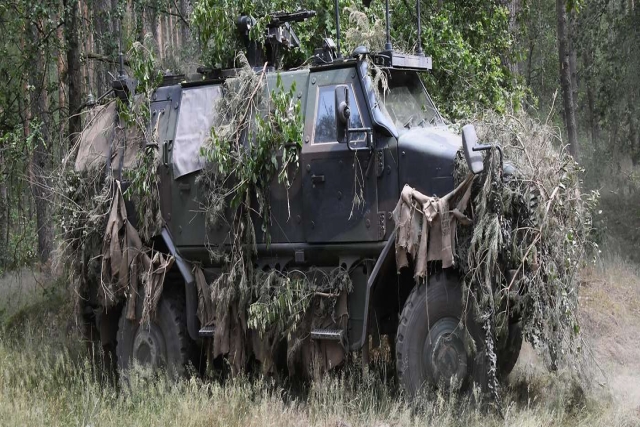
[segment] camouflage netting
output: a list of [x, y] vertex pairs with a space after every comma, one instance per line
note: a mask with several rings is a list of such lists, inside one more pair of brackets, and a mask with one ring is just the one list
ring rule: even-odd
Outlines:
[[197, 182], [205, 195], [202, 205], [208, 231], [215, 231], [222, 224], [230, 230], [225, 241], [209, 245], [212, 263], [222, 265], [222, 273], [208, 284], [199, 267], [195, 269], [199, 293], [199, 315], [202, 326], [215, 324], [215, 334], [212, 345], [211, 357], [227, 356], [235, 373], [243, 371], [251, 355], [260, 361], [264, 372], [273, 372], [275, 354], [282, 343], [287, 344], [287, 364], [290, 372], [295, 371], [297, 364], [322, 370], [340, 361], [344, 354], [341, 343], [311, 343], [309, 336], [312, 326], [343, 327], [346, 320], [346, 294], [352, 288], [348, 273], [341, 269], [333, 271], [263, 271], [255, 268], [257, 236], [252, 214], [260, 218], [260, 240], [268, 244], [271, 221], [269, 193], [271, 185], [281, 185], [288, 191], [291, 178], [297, 171], [303, 124], [294, 85], [286, 91], [277, 75], [276, 87], [270, 88], [265, 70], [255, 72], [243, 55], [236, 57], [240, 67], [236, 76], [224, 83], [222, 97], [215, 107], [217, 112], [209, 141], [202, 147], [202, 155], [208, 161]]
[[[506, 343], [509, 319], [522, 319], [524, 338], [533, 345], [552, 369], [562, 366], [576, 366], [580, 352], [579, 330], [576, 314], [578, 299], [577, 269], [583, 264], [592, 245], [590, 238], [592, 231], [591, 213], [597, 201], [598, 193], [582, 193], [580, 189], [582, 170], [562, 146], [562, 140], [557, 130], [522, 113], [503, 117], [488, 113], [475, 124], [480, 140], [498, 144], [503, 148], [507, 174], [503, 172], [498, 151], [494, 148], [485, 157], [485, 172], [470, 179], [466, 162], [460, 153], [457, 162], [456, 179], [459, 189], [446, 197], [460, 201], [453, 210], [440, 200], [431, 200], [406, 188], [397, 210], [397, 245], [400, 249], [399, 266], [405, 265], [402, 256], [405, 249], [417, 264], [416, 277], [424, 278], [426, 261], [442, 260], [443, 266], [455, 265], [463, 276], [465, 307], [472, 309], [475, 321], [483, 327], [486, 341], [482, 345], [487, 357], [489, 388], [497, 398], [499, 392], [496, 355]], [[451, 224], [448, 238], [434, 251], [431, 246], [447, 233], [438, 231], [438, 238], [427, 234], [429, 218], [435, 224]], [[415, 213], [408, 227], [400, 219], [407, 217], [399, 214], [403, 208]], [[448, 258], [447, 243], [452, 247], [453, 259]], [[462, 224], [455, 227], [456, 218]], [[429, 240], [428, 251], [424, 236]]]
[[[80, 314], [92, 295], [97, 295], [99, 305], [106, 310], [127, 301], [126, 314], [130, 321], [134, 319], [138, 293], [143, 292], [142, 320], [147, 321], [152, 317], [161, 294], [165, 274], [171, 267], [174, 259], [163, 255], [146, 246], [162, 227], [159, 199], [157, 168], [160, 162], [157, 129], [149, 129], [151, 93], [159, 81], [160, 74], [153, 70], [154, 59], [152, 50], [137, 41], [129, 52], [134, 73], [138, 79], [137, 94], [125, 102], [117, 98], [88, 110], [83, 116], [84, 128], [76, 143], [62, 163], [54, 190], [56, 197], [56, 216], [61, 231], [60, 262], [68, 276], [77, 297], [76, 308]], [[125, 200], [134, 204], [136, 212], [127, 212]], [[123, 188], [123, 182], [128, 182], [128, 188]]]
[[[135, 304], [139, 286], [147, 296], [143, 302], [143, 320], [147, 321], [154, 313], [156, 304], [161, 294], [164, 276], [174, 260], [153, 251], [143, 244], [159, 229], [160, 221], [157, 186], [155, 171], [158, 159], [155, 151], [143, 149], [149, 137], [140, 109], [145, 100], [139, 97], [129, 106], [119, 105], [117, 100], [90, 110], [85, 118], [86, 124], [77, 144], [64, 161], [56, 183], [56, 215], [61, 231], [60, 262], [66, 272], [78, 298], [76, 306], [79, 312], [88, 299], [91, 286], [95, 285], [99, 304], [107, 309], [127, 300], [127, 318], [135, 319]], [[134, 220], [142, 232], [142, 240], [134, 225], [127, 216], [125, 198], [136, 204], [138, 216]], [[124, 195], [120, 180], [120, 172], [131, 183]], [[108, 157], [111, 169], [106, 168]]]
[[221, 276], [209, 285], [201, 269], [196, 267], [194, 271], [199, 293], [198, 316], [202, 325], [215, 325], [215, 332], [211, 352], [212, 357], [227, 356], [234, 373], [243, 372], [251, 355], [260, 362], [263, 373], [275, 373], [275, 357], [285, 344], [287, 368], [290, 374], [298, 372], [305, 376], [313, 376], [341, 363], [345, 356], [344, 343], [311, 341], [310, 334], [312, 329], [345, 329], [348, 318], [347, 309], [347, 295], [353, 288], [347, 271], [341, 268], [330, 270], [317, 268], [306, 271], [253, 271], [248, 278], [247, 300], [238, 301], [238, 286], [229, 285], [225, 290], [212, 291], [220, 284], [232, 278]]
[[[277, 346], [287, 343], [287, 362], [290, 372], [300, 366], [314, 366], [321, 370], [339, 363], [345, 355], [344, 343], [311, 343], [310, 336], [311, 327], [342, 328], [346, 326], [346, 294], [352, 289], [348, 273], [341, 269], [330, 271], [264, 271], [255, 269], [256, 235], [251, 214], [257, 201], [263, 241], [268, 241], [270, 221], [269, 186], [273, 181], [289, 189], [291, 176], [297, 171], [302, 129], [300, 105], [295, 96], [295, 86], [285, 91], [278, 76], [275, 88], [267, 88], [267, 73], [254, 71], [241, 54], [237, 59], [240, 66], [238, 76], [225, 82], [224, 95], [216, 106], [217, 113], [210, 140], [203, 146], [202, 155], [207, 162], [197, 181], [205, 196], [202, 205], [208, 231], [223, 223], [230, 229], [227, 240], [209, 247], [213, 264], [222, 265], [222, 273], [208, 284], [200, 266], [194, 266], [199, 296], [198, 315], [203, 326], [216, 325], [211, 356], [227, 355], [235, 372], [243, 371], [250, 356], [260, 359], [264, 372], [273, 372]], [[79, 313], [91, 294], [97, 292], [99, 304], [106, 309], [125, 302], [127, 318], [134, 320], [137, 293], [143, 292], [143, 321], [150, 320], [161, 295], [165, 275], [174, 261], [146, 246], [163, 225], [159, 206], [157, 130], [149, 127], [149, 101], [153, 83], [150, 79], [139, 87], [145, 90], [129, 104], [113, 101], [90, 111], [85, 119], [86, 127], [64, 164], [57, 181], [57, 216], [62, 231], [60, 259], [74, 285]], [[153, 66], [151, 52], [139, 46], [143, 55], [137, 66], [143, 71]], [[131, 201], [136, 212], [127, 212], [124, 201]], [[263, 96], [269, 89], [274, 89], [268, 97]], [[121, 182], [129, 182], [125, 190]]]

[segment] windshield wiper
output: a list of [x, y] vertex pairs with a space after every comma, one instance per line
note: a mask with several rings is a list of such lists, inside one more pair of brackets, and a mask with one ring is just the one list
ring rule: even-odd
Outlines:
[[408, 129], [411, 129], [411, 124], [415, 117], [415, 115], [411, 115], [407, 121], [408, 122], [405, 122], [403, 126]]

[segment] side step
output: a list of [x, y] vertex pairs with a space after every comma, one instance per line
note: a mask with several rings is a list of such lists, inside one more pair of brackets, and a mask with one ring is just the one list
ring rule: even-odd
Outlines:
[[[343, 330], [320, 329], [311, 331], [311, 339], [318, 340], [323, 340], [342, 341], [344, 334]], [[214, 326], [210, 326], [199, 329], [199, 336], [209, 338], [214, 336], [215, 328]]]
[[208, 327], [204, 327], [199, 330], [198, 335], [201, 337], [210, 338], [214, 336], [215, 328], [214, 326], [206, 326]]
[[311, 339], [318, 340], [322, 340], [341, 341], [343, 340], [344, 332], [343, 330], [319, 329], [311, 331]]

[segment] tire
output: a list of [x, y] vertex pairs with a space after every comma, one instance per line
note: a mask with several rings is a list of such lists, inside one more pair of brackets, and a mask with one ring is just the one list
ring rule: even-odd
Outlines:
[[149, 368], [154, 372], [165, 371], [170, 378], [177, 379], [186, 375], [187, 371], [187, 366], [191, 360], [193, 344], [188, 335], [186, 321], [184, 299], [165, 292], [158, 304], [155, 317], [150, 320], [149, 324], [141, 324], [142, 310], [142, 298], [138, 297], [136, 308], [136, 318], [133, 322], [126, 318], [126, 306], [122, 311], [119, 322], [116, 351], [119, 371], [126, 376], [127, 371], [133, 367], [134, 361], [143, 366]]
[[521, 349], [523, 340], [522, 327], [521, 321], [517, 321], [509, 324], [509, 334], [504, 348], [499, 351], [497, 356], [498, 360], [497, 365], [498, 376], [500, 380], [504, 381], [513, 370], [517, 362]]
[[[468, 336], [459, 324], [462, 311], [462, 297], [460, 284], [456, 274], [439, 272], [430, 276], [428, 285], [416, 285], [405, 303], [401, 316], [396, 338], [396, 366], [400, 384], [408, 395], [413, 396], [425, 386], [459, 390], [467, 388], [474, 382], [483, 386], [486, 368], [480, 329], [471, 319], [471, 313], [467, 317]], [[469, 345], [465, 345], [465, 335], [474, 339], [476, 350], [475, 354], [471, 354]]]

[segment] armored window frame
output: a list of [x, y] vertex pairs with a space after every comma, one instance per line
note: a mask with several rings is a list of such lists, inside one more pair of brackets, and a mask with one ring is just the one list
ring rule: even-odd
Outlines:
[[[334, 105], [335, 100], [334, 95], [335, 89], [338, 85], [333, 84], [318, 87], [316, 93], [316, 98], [314, 114], [313, 139], [313, 144], [327, 144], [338, 143], [337, 138], [337, 129], [335, 120]], [[350, 127], [355, 128], [363, 128], [363, 119], [362, 114], [354, 88], [352, 84], [348, 84], [349, 88], [350, 108], [351, 112]], [[320, 121], [321, 107], [321, 101], [325, 109], [325, 113], [323, 117], [328, 118], [330, 123], [327, 129], [330, 134], [323, 136], [322, 140], [318, 140], [318, 130]], [[360, 142], [364, 141], [366, 137], [364, 133], [354, 133], [350, 135], [351, 142]]]

